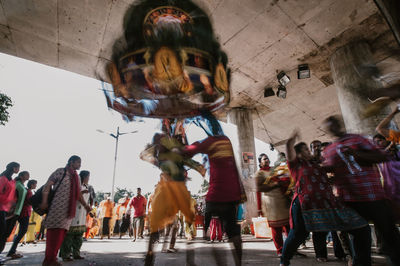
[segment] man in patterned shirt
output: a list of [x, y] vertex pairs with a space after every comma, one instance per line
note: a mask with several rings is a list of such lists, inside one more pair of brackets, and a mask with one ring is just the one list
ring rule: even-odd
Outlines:
[[324, 150], [324, 160], [323, 164], [328, 171], [334, 174], [333, 182], [337, 189], [337, 193], [347, 204], [355, 210], [368, 221], [372, 221], [383, 239], [384, 248], [393, 265], [400, 265], [400, 238], [400, 234], [394, 223], [394, 217], [386, 202], [383, 188], [380, 180], [380, 176], [374, 164], [387, 160], [387, 157], [375, 146], [368, 140], [360, 135], [352, 134], [346, 134], [344, 128], [342, 120], [335, 116], [330, 116], [324, 122], [324, 126], [327, 132], [338, 139]]

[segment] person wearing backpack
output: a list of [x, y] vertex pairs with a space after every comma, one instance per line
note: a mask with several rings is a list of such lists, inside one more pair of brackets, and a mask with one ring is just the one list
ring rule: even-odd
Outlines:
[[[44, 224], [47, 229], [45, 258], [42, 265], [49, 266], [61, 265], [57, 260], [57, 254], [59, 250], [74, 217], [76, 213], [76, 208], [78, 200], [88, 212], [92, 209], [90, 207], [85, 201], [80, 191], [80, 181], [77, 172], [81, 166], [81, 158], [75, 155], [70, 157], [65, 168], [59, 168], [51, 175], [43, 189], [42, 195], [43, 193], [42, 201], [40, 208], [44, 210], [48, 209], [47, 215], [44, 221]], [[52, 186], [57, 188], [50, 204], [48, 202], [48, 197]]]
[[[7, 226], [6, 217], [14, 200], [15, 196], [15, 182], [12, 178], [12, 175], [18, 173], [20, 168], [19, 164], [15, 162], [11, 162], [6, 166], [6, 170], [0, 174], [0, 254], [3, 250], [8, 236], [7, 233]], [[0, 258], [0, 264], [5, 260]]]
[[29, 200], [32, 195], [32, 189], [36, 189], [37, 181], [35, 180], [29, 180], [26, 189], [23, 184], [29, 177], [29, 173], [25, 175], [22, 171], [17, 178], [16, 187], [19, 196], [18, 197], [17, 205], [15, 213], [19, 213], [17, 220], [19, 224], [19, 228], [18, 233], [13, 239], [13, 243], [7, 255], [9, 257], [12, 259], [18, 259], [24, 256], [16, 252], [17, 246], [26, 233], [28, 229], [29, 224], [29, 220], [32, 210]]
[[15, 184], [15, 188], [14, 199], [8, 212], [7, 215], [6, 219], [7, 223], [7, 238], [10, 236], [16, 224], [16, 223], [19, 219], [20, 215], [25, 199], [27, 191], [24, 186], [24, 184], [28, 179], [29, 181], [30, 176], [29, 172], [25, 171], [23, 171], [19, 173], [19, 174], [14, 180]]

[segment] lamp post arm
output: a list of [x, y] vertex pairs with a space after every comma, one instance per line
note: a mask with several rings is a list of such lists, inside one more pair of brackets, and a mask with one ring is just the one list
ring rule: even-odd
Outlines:
[[136, 133], [139, 131], [136, 130], [134, 131], [129, 132], [119, 133], [120, 137], [122, 135], [129, 134]]

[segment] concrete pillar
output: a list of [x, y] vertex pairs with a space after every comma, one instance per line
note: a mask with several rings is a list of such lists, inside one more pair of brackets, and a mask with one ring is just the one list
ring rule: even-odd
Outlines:
[[369, 45], [365, 42], [358, 42], [356, 43], [351, 43], [342, 47], [335, 51], [330, 60], [331, 71], [337, 90], [338, 97], [345, 125], [346, 129], [348, 133], [355, 133], [365, 135], [374, 135], [376, 126], [386, 115], [390, 113], [390, 108], [388, 107], [381, 111], [378, 115], [363, 119], [362, 112], [369, 103], [368, 96], [371, 92], [382, 88], [382, 84], [372, 78], [370, 74], [365, 74], [368, 72], [363, 72], [361, 66], [375, 66]]
[[256, 160], [257, 160], [255, 152], [254, 132], [252, 114], [252, 109], [237, 107], [239, 108], [232, 108], [228, 115], [228, 121], [236, 125], [237, 129], [239, 143], [239, 147], [240, 165], [243, 178], [247, 178], [254, 174], [256, 170]]

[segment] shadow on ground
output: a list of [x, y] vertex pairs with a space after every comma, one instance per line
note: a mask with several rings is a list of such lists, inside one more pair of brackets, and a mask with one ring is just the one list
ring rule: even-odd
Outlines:
[[[98, 266], [114, 266], [143, 265], [145, 252], [147, 247], [147, 239], [134, 242], [126, 238], [120, 239], [103, 240], [95, 239], [85, 242], [82, 247], [82, 255], [86, 259], [69, 262], [62, 262], [63, 265], [70, 266], [74, 265], [79, 266], [83, 265]], [[229, 243], [212, 243], [196, 240], [190, 245], [190, 249], [194, 251], [194, 257], [192, 259], [197, 266], [222, 265], [235, 265], [232, 257], [231, 248]], [[279, 265], [279, 258], [276, 253], [273, 241], [255, 239], [251, 237], [244, 237], [243, 249], [243, 265]], [[186, 265], [187, 256], [186, 252], [188, 245], [184, 239], [178, 239], [176, 246], [178, 253], [160, 253], [161, 244], [155, 245], [155, 265], [169, 266]], [[4, 265], [28, 265], [32, 266], [41, 265], [44, 255], [45, 243], [41, 243], [34, 245], [26, 245], [17, 249], [23, 254], [24, 258], [17, 260], [9, 261]], [[338, 261], [334, 259], [332, 247], [328, 247], [329, 257], [328, 263], [316, 263], [314, 251], [310, 242], [307, 242], [309, 248], [300, 250], [300, 252], [307, 255], [307, 258], [295, 257], [292, 261], [292, 265], [311, 265], [326, 266], [347, 265], [346, 262]], [[374, 254], [373, 261], [373, 266], [381, 266], [386, 265], [384, 257]], [[8, 250], [8, 245], [5, 250]]]

